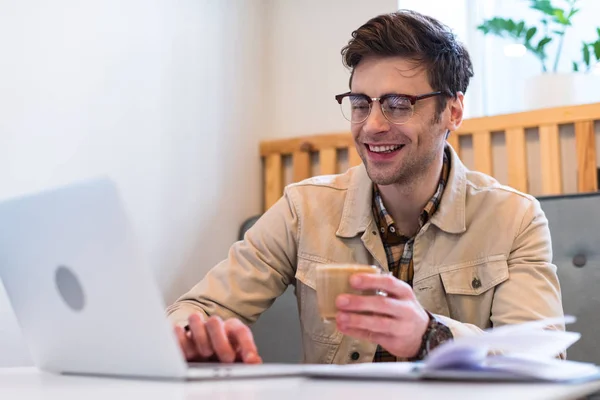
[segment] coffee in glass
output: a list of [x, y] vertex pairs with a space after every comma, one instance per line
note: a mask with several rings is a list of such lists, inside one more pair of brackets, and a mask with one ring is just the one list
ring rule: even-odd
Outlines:
[[334, 321], [338, 310], [336, 304], [336, 299], [340, 294], [375, 295], [382, 294], [377, 290], [356, 290], [350, 284], [350, 277], [355, 274], [359, 273], [380, 274], [384, 271], [379, 267], [374, 265], [350, 264], [324, 264], [316, 267], [316, 288], [319, 311], [321, 318], [325, 321]]

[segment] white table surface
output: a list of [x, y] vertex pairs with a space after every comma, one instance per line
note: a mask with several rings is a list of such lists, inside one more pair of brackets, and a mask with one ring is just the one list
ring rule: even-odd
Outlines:
[[460, 382], [403, 382], [324, 380], [313, 380], [301, 378], [284, 378], [229, 380], [206, 382], [179, 382], [132, 380], [97, 377], [64, 376], [41, 372], [34, 368], [0, 368], [0, 400], [11, 399], [28, 400], [32, 399], [91, 400], [142, 399], [146, 400], [161, 399], [259, 400], [332, 399], [346, 400], [361, 399], [425, 399], [462, 400], [469, 399], [492, 400], [498, 399], [507, 400], [526, 399], [530, 400], [577, 399], [600, 389], [600, 381], [580, 385], [472, 383]]

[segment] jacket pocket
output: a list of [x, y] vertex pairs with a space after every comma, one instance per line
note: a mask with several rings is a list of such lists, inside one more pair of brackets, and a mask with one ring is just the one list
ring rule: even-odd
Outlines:
[[324, 344], [339, 344], [343, 338], [343, 334], [336, 329], [336, 323], [324, 323], [320, 316], [318, 306], [316, 288], [316, 267], [320, 264], [313, 261], [299, 258], [295, 277], [297, 282], [296, 293], [298, 297], [300, 320], [303, 334], [308, 335], [310, 339]]
[[454, 265], [440, 267], [440, 275], [446, 294], [471, 295], [475, 296], [480, 295], [486, 292], [509, 278], [509, 272], [506, 257], [503, 255], [496, 255]]
[[469, 323], [484, 329], [492, 326], [491, 318], [495, 287], [509, 278], [508, 264], [505, 255], [496, 255], [448, 266], [440, 267], [440, 275], [445, 294], [449, 317], [464, 323]]

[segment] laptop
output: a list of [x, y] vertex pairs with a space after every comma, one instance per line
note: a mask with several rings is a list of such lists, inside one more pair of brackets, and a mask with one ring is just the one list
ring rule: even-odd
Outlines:
[[180, 350], [172, 325], [167, 319], [162, 297], [151, 272], [137, 251], [134, 237], [115, 183], [106, 178], [96, 178], [0, 202], [0, 275], [35, 364], [42, 370], [56, 373], [148, 378], [185, 379], [201, 379], [288, 376], [302, 374], [302, 364], [264, 364], [260, 365], [187, 363]]

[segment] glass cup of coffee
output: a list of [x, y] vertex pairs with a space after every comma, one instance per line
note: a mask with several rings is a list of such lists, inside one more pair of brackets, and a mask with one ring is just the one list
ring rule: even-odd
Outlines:
[[341, 294], [372, 295], [384, 295], [384, 293], [378, 290], [356, 290], [350, 284], [350, 276], [360, 273], [379, 274], [385, 273], [381, 268], [375, 265], [349, 264], [324, 264], [316, 267], [316, 289], [319, 312], [321, 317], [324, 322], [330, 322], [335, 321], [338, 310], [336, 304], [337, 297]]

